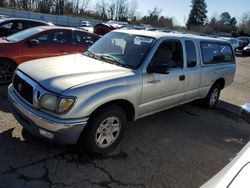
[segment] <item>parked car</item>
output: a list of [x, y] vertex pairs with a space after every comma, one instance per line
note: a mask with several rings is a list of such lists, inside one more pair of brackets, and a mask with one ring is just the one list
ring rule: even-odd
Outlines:
[[85, 31], [67, 27], [51, 26], [42, 26], [28, 29], [5, 38], [0, 39], [0, 83], [1, 85], [10, 83], [12, 79], [13, 74], [17, 65], [30, 60], [53, 56], [56, 56], [66, 54], [79, 53], [84, 51], [96, 41], [100, 38], [99, 36]]
[[233, 49], [235, 52], [238, 47], [239, 47], [240, 43], [238, 39], [237, 38], [225, 37], [219, 37], [219, 38], [227, 41], [231, 43]]
[[239, 52], [243, 53], [244, 55], [244, 48], [248, 46], [250, 43], [250, 37], [238, 37], [239, 42], [239, 46], [236, 50]]
[[94, 30], [93, 32], [98, 35], [101, 35], [102, 36], [111, 31], [117, 29], [121, 27], [115, 27], [118, 25], [114, 26], [116, 25], [112, 25], [105, 23], [99, 23], [101, 24], [97, 24], [94, 26]]
[[18, 18], [8, 18], [0, 20], [0, 37], [5, 37], [10, 35], [24, 30], [27, 29], [34, 27], [41, 26], [48, 26], [53, 25], [52, 23], [48, 22], [41, 21], [37, 20], [30, 19]]
[[231, 162], [218, 173], [207, 182], [203, 185], [202, 184], [201, 188], [248, 188], [250, 183], [249, 179], [250, 175], [250, 141], [233, 159]]
[[12, 83], [8, 89], [9, 98], [13, 106], [13, 114], [23, 127], [35, 135], [62, 143], [71, 144], [77, 143], [90, 152], [97, 153], [105, 153], [113, 149], [119, 142], [126, 128], [127, 121], [133, 121], [148, 115], [201, 98], [207, 108], [213, 108], [217, 103], [221, 90], [232, 83], [235, 72], [235, 57], [230, 43], [218, 39], [193, 35], [134, 30], [116, 30], [108, 33], [91, 46], [84, 54], [62, 56], [32, 61], [21, 64], [17, 69]]
[[244, 55], [250, 55], [250, 43], [242, 49], [241, 53]]
[[77, 28], [88, 32], [89, 32], [93, 33], [94, 29], [92, 26], [90, 27], [79, 27]]
[[80, 27], [93, 27], [90, 23], [89, 21], [82, 21], [80, 25]]
[[112, 25], [115, 25], [115, 27], [120, 27], [129, 25], [128, 24], [128, 22], [117, 21], [113, 20], [109, 20], [109, 21], [105, 23]]

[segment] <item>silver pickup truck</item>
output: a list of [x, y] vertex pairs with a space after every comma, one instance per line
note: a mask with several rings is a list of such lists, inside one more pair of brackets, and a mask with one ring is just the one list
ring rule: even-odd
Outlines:
[[160, 32], [129, 30], [117, 30], [107, 34], [100, 39], [83, 54], [68, 55], [36, 60], [21, 64], [16, 70], [13, 81], [8, 90], [10, 100], [13, 105], [13, 113], [23, 128], [40, 137], [67, 144], [78, 144], [88, 151], [99, 154], [108, 152], [118, 144], [126, 128], [126, 122], [135, 120], [142, 117], [198, 99], [202, 99], [205, 106], [212, 109], [218, 100], [221, 90], [232, 82], [236, 67], [234, 54], [231, 46], [228, 42], [218, 39], [187, 34], [171, 34]]

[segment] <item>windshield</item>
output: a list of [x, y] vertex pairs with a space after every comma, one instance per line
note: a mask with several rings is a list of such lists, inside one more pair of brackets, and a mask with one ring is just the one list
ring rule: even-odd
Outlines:
[[105, 61], [109, 63], [114, 63], [120, 66], [128, 67], [129, 68], [135, 69], [140, 65], [151, 46], [154, 40], [154, 38], [150, 37], [135, 35], [125, 33], [115, 32], [110, 32], [104, 36], [91, 46], [88, 51], [84, 54], [94, 58], [98, 58], [103, 61]]
[[31, 36], [32, 36], [44, 30], [44, 29], [37, 27], [39, 28], [32, 28], [22, 31], [19, 32], [15, 34], [8, 36], [6, 39], [11, 42], [18, 42], [30, 37]]

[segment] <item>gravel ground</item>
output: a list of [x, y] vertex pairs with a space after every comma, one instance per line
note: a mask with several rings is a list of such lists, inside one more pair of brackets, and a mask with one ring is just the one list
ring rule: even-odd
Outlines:
[[[5, 92], [6, 88], [1, 87], [0, 90], [0, 166], [0, 187], [98, 187], [152, 187], [156, 188], [164, 187], [168, 188], [199, 187], [214, 175], [229, 162], [230, 158], [242, 148], [250, 140], [250, 126], [236, 115], [218, 108], [214, 110], [208, 110], [201, 108], [195, 103], [185, 105], [150, 116], [129, 124], [126, 134], [120, 145], [111, 153], [103, 156], [87, 156], [76, 151], [73, 146], [62, 146], [46, 142], [31, 136], [23, 130], [11, 115]], [[222, 92], [222, 100], [236, 105], [240, 105], [250, 100], [249, 95], [250, 58], [238, 57], [237, 62], [238, 68], [234, 83]]]

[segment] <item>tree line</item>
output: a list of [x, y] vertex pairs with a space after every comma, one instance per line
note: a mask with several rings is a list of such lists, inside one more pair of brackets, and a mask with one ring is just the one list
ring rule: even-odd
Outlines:
[[160, 16], [160, 10], [156, 8], [149, 10], [147, 15], [140, 19], [137, 14], [138, 5], [136, 0], [74, 0], [0, 0], [0, 7], [12, 8], [43, 13], [61, 15], [65, 15], [78, 16], [88, 18], [99, 19], [105, 21], [110, 20], [114, 20], [127, 21], [133, 24], [141, 24], [145, 21], [145, 24], [149, 24], [156, 27], [173, 27], [173, 19], [168, 17]]
[[186, 24], [186, 28], [191, 31], [192, 31], [209, 34], [215, 34], [219, 33], [223, 34], [223, 33], [234, 36], [246, 35], [250, 36], [250, 12], [244, 13], [244, 14], [241, 19], [239, 24], [237, 24], [237, 21], [235, 17], [231, 17], [231, 16], [228, 12], [224, 12], [220, 14], [220, 15], [216, 17], [214, 16], [210, 19], [207, 18], [207, 6], [205, 0], [192, 0], [191, 3], [191, 9], [188, 20]]
[[97, 19], [105, 21], [110, 20], [126, 21], [132, 24], [147, 24], [156, 27], [179, 30], [185, 30], [209, 34], [224, 33], [235, 36], [244, 35], [250, 35], [250, 12], [244, 14], [239, 22], [227, 12], [223, 12], [218, 16], [214, 16], [208, 20], [207, 13], [207, 6], [205, 0], [191, 0], [191, 10], [185, 27], [176, 26], [174, 22], [174, 17], [161, 16], [161, 10], [155, 7], [151, 10], [149, 10], [147, 14], [143, 16], [138, 16], [137, 10], [138, 8], [137, 0], [0, 0], [0, 7], [12, 8], [43, 13], [61, 15], [68, 15], [80, 17]]

